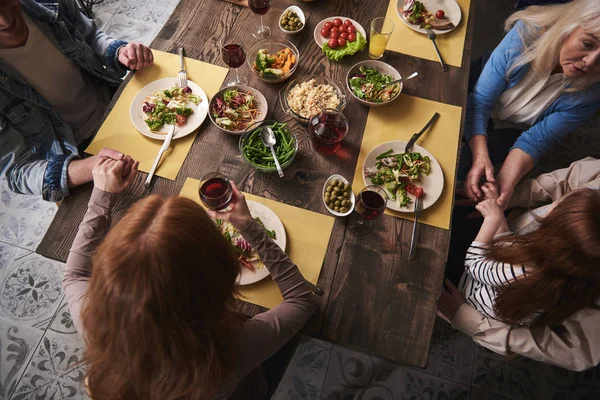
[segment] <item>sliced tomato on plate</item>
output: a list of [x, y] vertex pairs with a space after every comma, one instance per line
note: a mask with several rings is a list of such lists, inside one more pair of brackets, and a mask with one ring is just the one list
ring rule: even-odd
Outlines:
[[413, 185], [407, 185], [406, 189], [409, 194], [413, 195], [417, 198], [421, 198], [422, 197], [424, 193], [424, 189], [421, 187], [420, 187]]

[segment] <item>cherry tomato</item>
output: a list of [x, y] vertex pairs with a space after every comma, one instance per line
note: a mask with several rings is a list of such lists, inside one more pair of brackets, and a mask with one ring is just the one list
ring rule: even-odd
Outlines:
[[338, 43], [339, 47], [342, 47], [346, 45], [346, 40], [340, 37], [338, 40]]
[[347, 32], [350, 33], [356, 33], [356, 27], [354, 25], [350, 25], [352, 26], [347, 27]]
[[420, 198], [423, 196], [424, 192], [423, 188], [411, 184], [406, 186], [406, 189], [408, 193], [413, 195], [418, 198]]
[[331, 32], [334, 32], [339, 33], [339, 28], [335, 26], [331, 28]]
[[333, 21], [333, 25], [337, 27], [341, 26], [342, 24], [343, 26], [343, 23], [341, 19], [339, 18], [335, 18]]
[[320, 33], [323, 38], [329, 38], [330, 34], [330, 31], [328, 29], [324, 28], [322, 28]]
[[335, 39], [337, 40], [339, 38], [340, 34], [336, 31], [331, 31], [329, 37], [331, 39]]
[[346, 26], [350, 26], [353, 25], [351, 21], [349, 20], [345, 20], [343, 24]]
[[344, 38], [342, 39], [346, 40], [348, 39], [348, 34], [346, 32], [342, 32], [340, 35], [340, 38]]
[[443, 19], [445, 16], [445, 12], [443, 10], [439, 10], [435, 13], [435, 17], [438, 19]]
[[328, 46], [329, 48], [334, 49], [338, 47], [338, 40], [336, 39], [331, 38], [328, 42]]
[[331, 22], [327, 22], [324, 24], [324, 28], [330, 30], [331, 30], [332, 26], [333, 28], [333, 23]]
[[348, 34], [348, 38], [347, 40], [351, 42], [354, 42], [356, 39], [356, 34], [354, 33], [350, 33]]

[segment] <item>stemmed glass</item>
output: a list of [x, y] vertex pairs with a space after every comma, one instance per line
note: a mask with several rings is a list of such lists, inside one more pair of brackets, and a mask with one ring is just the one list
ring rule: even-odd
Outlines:
[[353, 219], [350, 223], [350, 227], [356, 234], [363, 235], [369, 233], [372, 229], [373, 225], [372, 221], [381, 215], [385, 211], [388, 198], [386, 191], [379, 186], [371, 185], [364, 188], [359, 194], [356, 199], [355, 209], [356, 213], [359, 217], [352, 216]]
[[216, 172], [205, 175], [205, 181], [200, 185], [199, 192], [200, 198], [205, 207], [209, 209], [209, 210], [218, 211], [226, 209], [232, 201], [232, 188], [228, 178], [222, 174], [217, 172]]
[[263, 24], [263, 15], [267, 13], [270, 8], [271, 4], [271, 0], [248, 0], [249, 8], [256, 14], [260, 15], [261, 21], [260, 27], [256, 28], [256, 29], [252, 34], [255, 38], [260, 39], [265, 39], [271, 37], [271, 31], [269, 27]]
[[221, 39], [220, 44], [221, 53], [224, 63], [235, 70], [235, 77], [229, 80], [226, 84], [226, 86], [243, 85], [247, 85], [248, 81], [246, 77], [239, 77], [238, 72], [238, 68], [242, 66], [246, 58], [246, 53], [243, 47], [229, 36], [226, 36]]

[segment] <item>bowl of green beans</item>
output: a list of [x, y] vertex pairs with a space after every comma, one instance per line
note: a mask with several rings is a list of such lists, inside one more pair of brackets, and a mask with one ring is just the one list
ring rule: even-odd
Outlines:
[[239, 146], [242, 157], [245, 162], [256, 169], [265, 172], [276, 172], [277, 170], [270, 149], [263, 144], [261, 139], [260, 132], [263, 126], [267, 126], [272, 129], [276, 137], [275, 152], [282, 168], [289, 166], [294, 159], [298, 151], [298, 141], [297, 137], [287, 125], [273, 120], [263, 120], [255, 123], [248, 127], [242, 136], [240, 137]]

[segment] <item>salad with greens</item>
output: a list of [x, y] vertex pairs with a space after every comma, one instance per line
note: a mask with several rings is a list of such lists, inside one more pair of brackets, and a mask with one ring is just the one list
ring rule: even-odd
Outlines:
[[193, 109], [187, 106], [190, 102], [197, 105], [203, 100], [200, 97], [192, 93], [192, 89], [188, 86], [182, 88], [175, 86], [172, 88], [158, 91], [147, 97], [144, 101], [142, 109], [145, 115], [144, 120], [151, 131], [159, 131], [165, 124], [170, 125], [176, 124], [180, 126], [185, 124], [189, 116], [193, 113]]
[[224, 92], [222, 96], [216, 98], [211, 110], [211, 114], [218, 126], [229, 131], [237, 131], [244, 130], [249, 126], [255, 122], [260, 113], [259, 109], [254, 105], [254, 97], [250, 91], [246, 92], [235, 89], [229, 89]]
[[[242, 266], [252, 271], [263, 268], [264, 264], [261, 260], [257, 252], [248, 241], [245, 240], [237, 228], [236, 228], [230, 223], [220, 219], [216, 219], [215, 222], [219, 230], [232, 245], [238, 258], [238, 259]], [[253, 218], [261, 225], [269, 237], [276, 241], [277, 238], [275, 231], [267, 229], [262, 221], [259, 217]]]
[[382, 87], [383, 84], [393, 81], [393, 77], [391, 76], [380, 73], [377, 69], [361, 66], [359, 69], [359, 73], [350, 78], [349, 85], [352, 91], [359, 99], [376, 103], [382, 103], [390, 101], [396, 97], [400, 92], [400, 84], [398, 83], [386, 87]]
[[359, 51], [363, 50], [366, 46], [367, 43], [365, 38], [357, 31], [355, 33], [356, 37], [356, 41], [346, 41], [344, 46], [341, 47], [331, 48], [327, 42], [323, 43], [322, 50], [328, 59], [332, 60], [337, 61], [341, 60], [344, 56], [348, 55], [352, 55]]
[[422, 175], [429, 175], [431, 171], [431, 167], [430, 158], [417, 152], [401, 153], [395, 153], [391, 149], [375, 157], [377, 161], [374, 166], [364, 168], [364, 173], [365, 177], [369, 178], [373, 184], [381, 186], [389, 193], [390, 199], [396, 202], [399, 207], [404, 207], [410, 204], [412, 201], [408, 195], [408, 193], [420, 198], [424, 193], [423, 188], [416, 185], [420, 180]]

